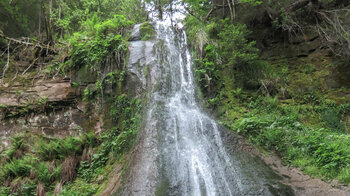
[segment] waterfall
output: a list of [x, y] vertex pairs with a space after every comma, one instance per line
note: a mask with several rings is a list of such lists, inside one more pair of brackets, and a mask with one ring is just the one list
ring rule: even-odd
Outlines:
[[[196, 101], [192, 58], [188, 47], [186, 34], [181, 24], [174, 22], [177, 18], [168, 18], [162, 21], [157, 21], [153, 23], [157, 34], [155, 39], [148, 41], [132, 41], [130, 47], [130, 55], [128, 67], [133, 76], [142, 80], [137, 88], [145, 88], [149, 93], [149, 98], [144, 128], [140, 136], [141, 140], [136, 148], [134, 161], [122, 195], [187, 195], [191, 196], [208, 195], [272, 195], [266, 180], [261, 180], [262, 176], [254, 165], [249, 169], [244, 170], [244, 164], [239, 156], [229, 155], [226, 151], [218, 125], [213, 119], [201, 111], [200, 107]], [[134, 27], [134, 33], [138, 31], [139, 25]]]
[[156, 26], [157, 36], [157, 40], [162, 40], [155, 49], [156, 60], [162, 71], [163, 72], [158, 74], [157, 84], [161, 86], [154, 91], [151, 101], [155, 108], [159, 108], [161, 110], [152, 110], [160, 115], [157, 115], [155, 120], [160, 120], [162, 125], [158, 127], [159, 142], [158, 149], [160, 158], [158, 159], [162, 181], [166, 181], [171, 189], [173, 195], [213, 195], [218, 194], [225, 195], [232, 195], [232, 191], [242, 189], [242, 185], [239, 176], [235, 171], [223, 146], [216, 122], [201, 112], [195, 100], [195, 95], [191, 56], [187, 46], [186, 36], [185, 32], [169, 25], [167, 22], [157, 22]]

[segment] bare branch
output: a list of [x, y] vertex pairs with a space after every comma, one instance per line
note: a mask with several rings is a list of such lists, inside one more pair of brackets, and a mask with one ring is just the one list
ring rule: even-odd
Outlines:
[[8, 42], [7, 53], [7, 63], [5, 65], [2, 76], [2, 83], [5, 76], [5, 74], [9, 66], [10, 56], [10, 47], [11, 41]]
[[337, 56], [350, 57], [350, 22], [348, 18], [350, 15], [350, 8], [341, 8], [343, 9], [327, 10], [317, 11], [318, 16], [324, 21], [321, 24], [317, 19], [316, 29], [321, 36], [327, 41], [327, 45], [332, 52]]
[[[35, 43], [35, 44], [28, 41], [24, 41], [8, 37], [4, 35], [0, 34], [0, 38], [3, 38], [14, 43], [19, 44], [25, 45], [27, 46], [31, 46], [42, 49], [46, 49], [48, 51], [56, 53], [58, 52], [53, 48], [52, 48], [48, 45], [46, 46], [39, 43], [40, 42]], [[30, 39], [28, 38], [27, 38], [28, 40]]]
[[22, 74], [22, 76], [35, 64], [39, 57], [37, 58], [32, 62], [30, 66], [28, 66], [28, 67]]

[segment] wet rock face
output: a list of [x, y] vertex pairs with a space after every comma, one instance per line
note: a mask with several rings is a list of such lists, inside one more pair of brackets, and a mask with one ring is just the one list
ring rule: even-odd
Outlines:
[[69, 81], [61, 79], [56, 81], [48, 80], [39, 80], [32, 85], [24, 86], [18, 83], [12, 84], [1, 84], [0, 89], [0, 152], [8, 147], [10, 139], [14, 134], [26, 131], [32, 134], [39, 135], [50, 138], [59, 137], [63, 138], [69, 135], [77, 136], [85, 130], [93, 130], [97, 123], [96, 117], [91, 117], [86, 115], [86, 107], [78, 107], [83, 104], [76, 104], [76, 99], [80, 97], [80, 89], [73, 88]]
[[148, 73], [150, 66], [154, 63], [153, 50], [154, 43], [150, 41], [132, 41], [129, 46], [130, 54], [129, 60], [127, 66], [128, 71], [127, 86], [129, 96], [138, 97], [146, 90], [146, 82]]
[[77, 136], [89, 127], [91, 127], [93, 123], [98, 123], [93, 121], [89, 122], [87, 117], [85, 116], [83, 112], [77, 109], [69, 108], [65, 108], [60, 111], [48, 113], [36, 114], [33, 113], [31, 116], [26, 116], [15, 118], [6, 119], [1, 121], [0, 126], [0, 151], [1, 151], [8, 146], [10, 139], [14, 134], [19, 133], [25, 131], [35, 135], [39, 135], [44, 137], [51, 138], [59, 137], [63, 138], [68, 135]]
[[10, 106], [15, 107], [20, 107], [25, 105], [29, 103], [35, 103], [40, 99], [44, 99], [48, 102], [69, 102], [80, 93], [73, 88], [72, 88], [70, 83], [66, 81], [60, 80], [62, 81], [51, 82], [53, 81], [39, 81], [34, 84], [34, 86], [28, 87], [23, 87], [23, 85], [18, 84], [14, 84], [9, 87], [8, 88], [8, 84], [3, 84], [4, 90], [0, 91], [0, 105]]
[[141, 36], [140, 29], [141, 24], [136, 24], [133, 29], [133, 30], [129, 39], [129, 41], [137, 41], [141, 40]]

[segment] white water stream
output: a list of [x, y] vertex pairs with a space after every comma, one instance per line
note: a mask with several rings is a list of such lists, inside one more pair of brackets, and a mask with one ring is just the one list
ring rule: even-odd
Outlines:
[[[195, 86], [191, 55], [188, 48], [186, 34], [178, 20], [184, 18], [181, 13], [176, 12], [162, 20], [155, 20], [153, 23], [157, 34], [155, 39], [148, 41], [131, 41], [128, 69], [141, 81], [139, 86], [149, 91], [148, 111], [146, 116], [144, 129], [141, 135], [141, 140], [137, 148], [135, 162], [130, 171], [129, 177], [122, 195], [187, 195], [192, 196], [209, 195], [272, 195], [271, 191], [265, 184], [265, 180], [254, 171], [244, 171], [239, 157], [229, 155], [226, 151], [218, 126], [215, 121], [202, 112], [196, 101], [195, 94]], [[138, 24], [134, 29], [134, 35], [140, 29]]]

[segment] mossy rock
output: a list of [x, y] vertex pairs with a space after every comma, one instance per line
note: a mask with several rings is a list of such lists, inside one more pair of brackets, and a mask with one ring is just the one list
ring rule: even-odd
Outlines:
[[140, 25], [140, 30], [141, 40], [146, 41], [154, 38], [156, 33], [154, 28], [150, 23], [146, 22]]

